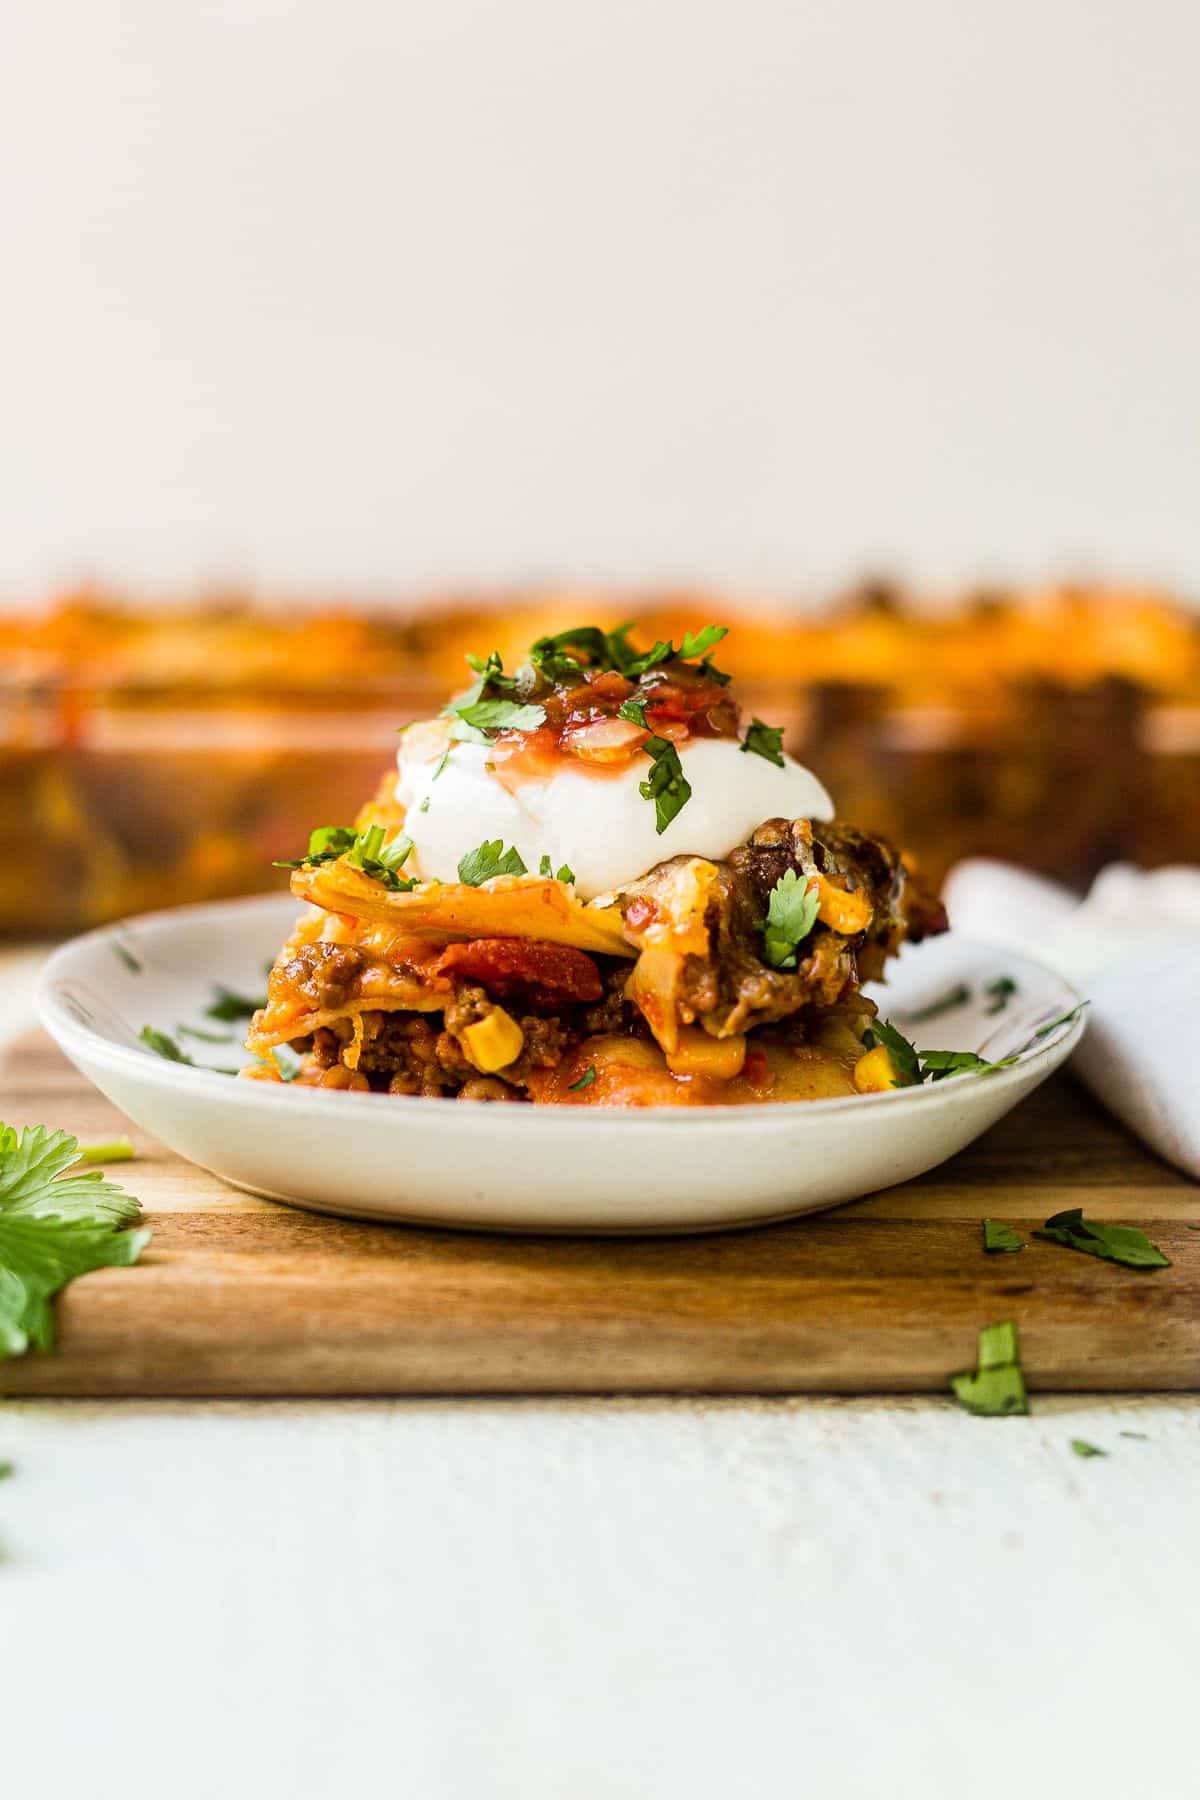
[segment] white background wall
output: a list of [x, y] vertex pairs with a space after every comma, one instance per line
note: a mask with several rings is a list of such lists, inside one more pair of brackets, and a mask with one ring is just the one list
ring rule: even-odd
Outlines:
[[1091, 568], [1200, 585], [1200, 14], [1188, 0], [862, 0], [604, 0], [39, 0], [8, 9], [0, 65], [0, 590], [11, 599], [84, 571], [149, 585], [243, 574], [264, 585], [373, 587], [558, 575], [612, 579], [699, 577], [787, 589], [893, 563], [924, 579]]

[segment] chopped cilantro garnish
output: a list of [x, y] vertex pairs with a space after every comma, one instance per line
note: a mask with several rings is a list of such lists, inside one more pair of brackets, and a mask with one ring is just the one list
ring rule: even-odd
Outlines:
[[114, 953], [127, 969], [131, 972], [139, 974], [143, 972], [143, 964], [122, 939], [114, 933], [109, 942]]
[[596, 1079], [596, 1070], [594, 1065], [588, 1067], [580, 1078], [569, 1085], [568, 1091], [573, 1092], [580, 1091], [590, 1086]]
[[1004, 1010], [1009, 1000], [1018, 990], [1018, 984], [1009, 976], [1002, 976], [986, 984], [984, 990], [991, 1002], [985, 1010], [988, 1015], [994, 1015]]
[[[530, 659], [535, 669], [549, 681], [578, 681], [586, 670], [615, 670], [634, 681], [676, 656], [685, 661], [701, 657], [727, 635], [728, 628], [712, 625], [685, 634], [678, 649], [671, 640], [659, 640], [646, 652], [637, 652], [628, 640], [634, 624], [627, 621], [608, 634], [591, 625], [573, 628], [537, 640], [531, 648]], [[724, 685], [730, 678], [711, 666], [706, 656], [702, 667], [714, 679]]]
[[139, 1034], [140, 1041], [149, 1049], [165, 1060], [194, 1067], [193, 1059], [183, 1052], [169, 1035], [146, 1024]]
[[1070, 1443], [1071, 1450], [1077, 1457], [1084, 1458], [1105, 1457], [1108, 1452], [1088, 1441], [1078, 1438], [1071, 1438]]
[[215, 998], [204, 1010], [204, 1016], [220, 1022], [231, 1023], [250, 1018], [257, 1011], [266, 1005], [266, 996], [252, 997], [240, 994], [218, 983], [215, 988]]
[[526, 866], [515, 847], [505, 850], [501, 839], [483, 842], [474, 850], [465, 854], [458, 863], [459, 880], [465, 885], [478, 886], [495, 877], [503, 875], [523, 875], [527, 873]]
[[431, 779], [435, 781], [441, 776], [445, 769], [452, 753], [452, 744], [443, 753], [440, 759]]
[[951, 1377], [951, 1386], [961, 1405], [972, 1414], [995, 1417], [1028, 1414], [1028, 1404], [1020, 1362], [1015, 1324], [1010, 1321], [982, 1328], [978, 1335], [977, 1370]]
[[863, 1035], [863, 1043], [868, 1049], [881, 1045], [887, 1049], [901, 1086], [918, 1085], [923, 1079], [917, 1052], [913, 1044], [889, 1022], [877, 1016]]
[[1034, 1237], [1060, 1244], [1089, 1255], [1139, 1269], [1151, 1269], [1171, 1266], [1171, 1260], [1137, 1228], [1106, 1224], [1085, 1220], [1080, 1208], [1064, 1210], [1048, 1219], [1043, 1228], [1034, 1231]]
[[550, 857], [544, 853], [540, 860], [539, 875], [544, 878], [557, 880], [565, 884], [572, 884], [575, 878], [574, 873], [566, 863], [562, 864], [556, 873], [553, 869]]
[[977, 1053], [966, 1051], [921, 1051], [922, 1078], [934, 1083], [962, 1073], [985, 1073], [1002, 1065], [981, 1058]]
[[1085, 1003], [1037, 1028], [1017, 1050], [996, 1061], [990, 1061], [971, 1051], [920, 1051], [891, 1024], [879, 1018], [873, 1020], [863, 1039], [868, 1048], [877, 1043], [885, 1045], [902, 1077], [901, 1085], [935, 1082], [965, 1073], [985, 1075], [1014, 1065], [1043, 1038], [1074, 1019]]
[[1025, 1246], [1025, 1240], [1013, 1228], [1001, 1221], [985, 1218], [982, 1222], [983, 1239], [985, 1251], [991, 1253], [1012, 1253], [1022, 1250]]
[[479, 731], [530, 730], [536, 729], [545, 722], [545, 709], [539, 705], [523, 704], [507, 699], [480, 699], [471, 704], [461, 705], [456, 709], [458, 718]]
[[646, 722], [645, 710], [650, 696], [644, 693], [632, 696], [623, 702], [618, 710], [618, 716], [627, 721], [647, 730], [651, 729]]
[[639, 791], [643, 798], [654, 800], [656, 807], [656, 833], [661, 835], [690, 799], [693, 790], [685, 777], [675, 744], [653, 735], [642, 746], [643, 751], [652, 758], [655, 766], [650, 776], [639, 784]]
[[685, 660], [701, 657], [710, 650], [728, 634], [728, 627], [709, 624], [696, 633], [685, 633], [678, 650], [678, 655]]
[[[549, 681], [577, 681], [582, 675], [585, 666], [603, 669], [617, 666], [611, 646], [614, 641], [596, 627], [580, 626], [538, 639], [530, 649], [530, 662]], [[583, 653], [584, 662], [571, 653], [572, 649]]]
[[392, 891], [409, 891], [417, 885], [416, 878], [402, 879], [398, 873], [412, 852], [412, 840], [404, 833], [387, 842], [385, 827], [376, 824], [357, 836], [355, 843], [346, 853], [345, 860]]
[[722, 686], [728, 686], [732, 680], [731, 675], [719, 669], [712, 663], [711, 659], [706, 657], [702, 661], [700, 666], [703, 672], [711, 679]]
[[653, 668], [670, 659], [674, 652], [673, 644], [669, 641], [658, 640], [650, 650], [634, 657], [621, 671], [628, 679], [636, 680]]
[[908, 1011], [904, 1015], [906, 1022], [916, 1024], [930, 1021], [968, 1002], [971, 997], [971, 989], [966, 985], [960, 982], [938, 999], [916, 1011]]
[[349, 827], [319, 827], [311, 834], [308, 853], [302, 858], [290, 861], [277, 861], [273, 866], [290, 869], [324, 865], [342, 858], [392, 891], [408, 891], [417, 885], [415, 878], [404, 880], [398, 874], [411, 852], [413, 843], [404, 833], [387, 843], [386, 829], [379, 824], [360, 834]]
[[418, 813], [427, 813], [429, 810], [432, 796], [426, 795], [420, 803], [417, 809]]
[[756, 717], [751, 723], [741, 747], [742, 753], [753, 753], [780, 767], [785, 767], [782, 749], [783, 729], [769, 726]]
[[800, 876], [794, 869], [788, 869], [775, 884], [769, 898], [767, 917], [763, 927], [765, 959], [770, 966], [782, 970], [796, 969], [798, 947], [809, 935], [816, 921], [820, 900], [814, 883], [810, 887], [809, 878]]
[[55, 1328], [50, 1301], [70, 1280], [98, 1268], [133, 1265], [150, 1236], [148, 1230], [124, 1230], [140, 1213], [139, 1203], [98, 1170], [72, 1174], [81, 1157], [76, 1139], [64, 1132], [31, 1126], [20, 1132], [0, 1124], [0, 1355], [20, 1355], [30, 1348], [52, 1349]]

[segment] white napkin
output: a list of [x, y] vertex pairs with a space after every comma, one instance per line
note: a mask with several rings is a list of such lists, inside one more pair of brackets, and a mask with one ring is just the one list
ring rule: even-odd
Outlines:
[[1148, 873], [1128, 864], [1113, 864], [1101, 872], [1084, 902], [1060, 885], [1001, 862], [973, 858], [953, 868], [943, 894], [952, 924], [966, 936], [1022, 952], [1058, 971], [1090, 1001], [1087, 1031], [1071, 1065], [1101, 1101], [1163, 1157], [1200, 1179], [1200, 868], [1172, 866]]

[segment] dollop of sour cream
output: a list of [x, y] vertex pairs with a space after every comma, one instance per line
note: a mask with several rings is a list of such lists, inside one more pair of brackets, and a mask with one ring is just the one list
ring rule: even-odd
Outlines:
[[446, 721], [432, 720], [409, 727], [400, 740], [396, 799], [406, 810], [405, 830], [415, 846], [406, 870], [425, 880], [457, 881], [459, 860], [483, 842], [497, 839], [516, 849], [529, 872], [537, 874], [546, 856], [555, 874], [564, 864], [574, 873], [576, 893], [586, 900], [620, 889], [675, 855], [693, 855], [720, 861], [770, 817], [829, 819], [834, 811], [828, 792], [809, 769], [785, 754], [782, 768], [727, 738], [690, 738], [677, 748], [682, 768], [692, 790], [690, 799], [660, 835], [656, 829], [656, 806], [638, 791], [653, 767], [649, 757], [639, 756], [621, 769], [598, 771], [568, 756], [549, 775], [497, 778], [491, 745], [449, 741]]

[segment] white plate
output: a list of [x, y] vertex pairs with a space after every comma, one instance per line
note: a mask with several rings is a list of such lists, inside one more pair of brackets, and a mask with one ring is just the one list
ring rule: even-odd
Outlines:
[[[137, 1033], [146, 1024], [175, 1035], [181, 1021], [221, 1030], [203, 1016], [218, 981], [248, 995], [263, 991], [264, 973], [297, 913], [294, 899], [276, 896], [179, 908], [90, 933], [63, 946], [47, 964], [38, 997], [42, 1020], [71, 1060], [125, 1113], [173, 1149], [241, 1188], [312, 1208], [362, 1218], [519, 1230], [612, 1232], [698, 1230], [750, 1224], [821, 1208], [906, 1180], [944, 1161], [979, 1136], [1062, 1063], [1082, 1035], [1083, 1015], [1051, 1034], [1007, 1070], [868, 1096], [800, 1103], [722, 1108], [619, 1110], [493, 1105], [346, 1093], [234, 1080], [214, 1068], [247, 1060], [237, 1041], [223, 1046], [183, 1040], [204, 1068], [174, 1065], [140, 1046]], [[972, 1049], [996, 1060], [1022, 1045], [1039, 1025], [1072, 1009], [1078, 998], [1063, 980], [1033, 962], [948, 935], [904, 951], [877, 997], [883, 1010], [922, 1048]], [[973, 998], [923, 1025], [905, 1020], [962, 982]], [[985, 984], [1007, 974], [1018, 990], [999, 1014], [986, 1013]]]

